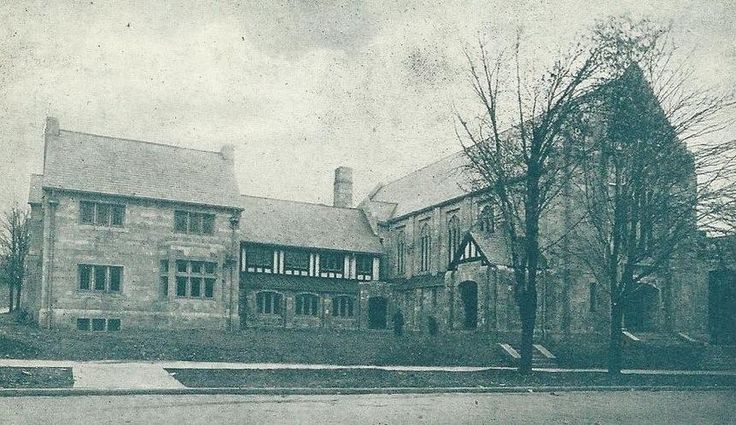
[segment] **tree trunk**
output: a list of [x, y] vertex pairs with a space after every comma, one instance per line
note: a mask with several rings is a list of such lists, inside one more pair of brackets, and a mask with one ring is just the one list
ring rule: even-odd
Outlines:
[[16, 291], [16, 295], [15, 310], [19, 310], [20, 309], [21, 301], [21, 291], [22, 287], [20, 283], [17, 286]]
[[8, 303], [9, 311], [9, 312], [13, 312], [14, 308], [14, 286], [12, 283], [8, 283], [9, 295]]
[[522, 330], [520, 351], [521, 357], [518, 371], [523, 374], [531, 373], [532, 369], [533, 349], [533, 341], [536, 316], [536, 293], [525, 292], [522, 296], [520, 301], [519, 308], [521, 319]]
[[620, 303], [612, 303], [611, 308], [610, 337], [610, 341], [608, 353], [608, 373], [612, 376], [620, 376], [622, 365], [623, 336], [622, 335], [623, 329], [622, 325], [623, 319], [623, 309]]

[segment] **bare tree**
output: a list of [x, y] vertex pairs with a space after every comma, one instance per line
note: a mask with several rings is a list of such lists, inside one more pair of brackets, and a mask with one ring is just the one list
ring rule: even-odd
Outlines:
[[667, 29], [659, 28], [647, 21], [633, 22], [624, 18], [613, 18], [598, 24], [595, 33], [607, 79], [589, 100], [589, 107], [596, 112], [585, 117], [587, 127], [594, 129], [579, 160], [579, 173], [575, 180], [586, 225], [575, 228], [574, 252], [610, 296], [610, 326], [608, 364], [609, 374], [619, 375], [622, 365], [622, 334], [625, 309], [654, 278], [668, 280], [671, 260], [697, 250], [699, 234], [698, 226], [721, 226], [733, 219], [736, 180], [733, 165], [736, 152], [734, 141], [707, 141], [702, 138], [729, 125], [722, 113], [733, 105], [732, 98], [709, 91], [688, 89], [687, 82], [691, 75], [681, 67], [671, 67], [673, 57]]
[[[580, 114], [580, 108], [587, 93], [594, 88], [594, 77], [599, 67], [599, 55], [597, 51], [577, 46], [540, 76], [533, 78], [525, 78], [520, 65], [520, 46], [518, 40], [511, 55], [500, 54], [494, 59], [489, 58], [485, 45], [480, 42], [479, 59], [475, 60], [468, 54], [472, 88], [482, 108], [481, 115], [470, 120], [457, 115], [461, 128], [458, 135], [469, 163], [468, 169], [473, 181], [473, 190], [486, 191], [500, 212], [503, 224], [501, 229], [508, 242], [514, 277], [514, 294], [521, 321], [521, 357], [519, 372], [526, 373], [531, 372], [534, 334], [537, 310], [537, 284], [544, 261], [540, 223], [560, 193], [569, 170], [563, 154], [563, 141], [578, 131], [574, 122]], [[505, 112], [512, 116], [508, 131], [501, 123]]]
[[20, 307], [22, 285], [25, 273], [25, 260], [28, 250], [30, 241], [29, 222], [29, 214], [27, 210], [22, 209], [16, 205], [6, 211], [0, 222], [0, 265], [1, 271], [8, 285], [9, 293], [9, 309], [11, 312]]

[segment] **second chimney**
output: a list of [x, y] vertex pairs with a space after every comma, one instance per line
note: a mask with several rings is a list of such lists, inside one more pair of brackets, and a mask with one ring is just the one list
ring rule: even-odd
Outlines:
[[352, 208], [352, 168], [346, 167], [339, 167], [335, 170], [334, 191], [333, 204], [335, 207], [348, 208]]

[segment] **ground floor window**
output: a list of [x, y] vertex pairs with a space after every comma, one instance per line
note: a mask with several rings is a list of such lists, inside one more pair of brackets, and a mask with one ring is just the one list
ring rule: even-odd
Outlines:
[[213, 262], [203, 261], [181, 260], [176, 260], [176, 296], [181, 297], [204, 298], [213, 298], [216, 279], [217, 264]]
[[318, 295], [310, 294], [298, 294], [296, 297], [296, 307], [295, 309], [296, 315], [314, 316], [318, 316], [320, 311], [320, 298]]
[[273, 314], [277, 315], [281, 314], [282, 310], [282, 294], [276, 292], [270, 291], [261, 291], [263, 292], [258, 292], [256, 296], [257, 308], [258, 313], [263, 314]]
[[347, 296], [339, 296], [332, 299], [332, 317], [351, 318], [354, 316], [354, 298]]
[[79, 290], [103, 292], [112, 292], [116, 293], [121, 291], [123, 275], [123, 267], [119, 266], [100, 265], [78, 264]]

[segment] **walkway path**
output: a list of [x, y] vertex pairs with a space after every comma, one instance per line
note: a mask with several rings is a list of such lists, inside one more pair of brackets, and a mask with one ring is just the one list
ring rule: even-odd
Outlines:
[[[161, 389], [184, 388], [182, 384], [168, 374], [165, 369], [226, 369], [259, 370], [294, 369], [332, 370], [369, 369], [411, 372], [473, 372], [495, 370], [513, 370], [513, 367], [475, 367], [453, 366], [396, 366], [350, 365], [266, 363], [195, 362], [189, 361], [117, 361], [113, 360], [95, 361], [0, 359], [0, 367], [59, 367], [72, 368], [75, 388], [113, 389]], [[623, 374], [666, 375], [736, 376], [736, 371], [662, 370], [627, 369], [622, 371]], [[535, 371], [554, 373], [606, 373], [606, 369], [578, 369], [540, 368]]]

